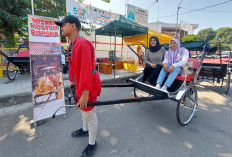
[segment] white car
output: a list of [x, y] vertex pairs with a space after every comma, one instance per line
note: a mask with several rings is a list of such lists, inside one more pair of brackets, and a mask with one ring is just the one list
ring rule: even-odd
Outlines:
[[229, 56], [232, 57], [232, 52], [230, 51], [223, 51], [222, 53], [221, 51], [221, 56], [224, 57], [228, 57], [229, 59]]

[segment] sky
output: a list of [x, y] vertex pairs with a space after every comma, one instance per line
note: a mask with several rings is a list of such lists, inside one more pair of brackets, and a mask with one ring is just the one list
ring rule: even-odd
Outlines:
[[[198, 28], [194, 30], [193, 34], [197, 34], [201, 29], [210, 28], [210, 27], [216, 30], [222, 27], [232, 27], [232, 0], [183, 0], [180, 6], [179, 14], [193, 10], [203, 8], [210, 6], [228, 1], [230, 2], [203, 10], [181, 15], [180, 14], [178, 22], [183, 21], [192, 24], [199, 24]], [[84, 0], [84, 4], [90, 4], [95, 7], [109, 11], [119, 14], [125, 15], [125, 9], [126, 3], [145, 9], [149, 8], [148, 9], [148, 22], [155, 22], [158, 20], [162, 22], [171, 23], [176, 23], [176, 18], [177, 8], [181, 0], [158, 0], [158, 3], [154, 3], [151, 7], [150, 5], [156, 0], [113, 0], [109, 3], [104, 2], [101, 0]], [[166, 17], [164, 16], [175, 15], [170, 17]]]

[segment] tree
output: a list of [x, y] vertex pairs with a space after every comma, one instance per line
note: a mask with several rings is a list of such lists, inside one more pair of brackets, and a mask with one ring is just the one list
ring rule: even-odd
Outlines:
[[193, 35], [188, 35], [182, 38], [183, 43], [185, 41], [189, 41], [202, 40], [201, 38], [197, 36], [192, 34]]
[[230, 27], [222, 27], [224, 28], [220, 28], [216, 30], [216, 35], [214, 39], [211, 41], [216, 42], [221, 42], [222, 46], [222, 50], [228, 50], [232, 48], [232, 28]]
[[231, 44], [232, 42], [232, 28], [230, 27], [223, 27], [225, 28], [220, 28], [216, 30], [216, 35], [214, 39], [215, 41], [219, 41], [226, 44]]
[[19, 36], [22, 36], [24, 34], [25, 30], [25, 26], [27, 22], [27, 20], [23, 20], [23, 18], [27, 16], [27, 14], [31, 12], [29, 8], [30, 8], [30, 0], [7, 0], [0, 0], [0, 7], [1, 5], [0, 12], [0, 40], [14, 40], [15, 36], [14, 36], [16, 32]]
[[43, 16], [52, 17], [56, 18], [60, 16], [65, 16], [66, 12], [66, 1], [64, 0], [34, 0], [34, 14], [37, 15]]
[[[1, 5], [0, 12], [0, 40], [15, 40], [15, 37], [18, 37], [17, 40], [22, 37], [27, 37], [27, 32], [26, 34], [27, 26], [27, 18], [26, 18], [28, 14], [31, 14], [31, 0], [0, 0], [0, 7]], [[34, 0], [34, 7], [35, 15], [54, 17], [56, 18], [60, 16], [65, 16], [66, 12], [66, 1], [64, 0]], [[109, 0], [101, 0], [108, 3], [111, 1]], [[78, 0], [81, 1], [85, 1], [83, 0]]]
[[208, 42], [211, 40], [213, 40], [215, 37], [216, 33], [212, 28], [208, 28], [206, 29], [202, 29], [202, 30], [198, 32], [197, 36], [198, 36], [204, 40]]

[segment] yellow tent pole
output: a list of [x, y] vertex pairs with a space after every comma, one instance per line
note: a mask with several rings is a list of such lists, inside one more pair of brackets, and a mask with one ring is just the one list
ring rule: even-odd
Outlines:
[[0, 72], [0, 78], [3, 78], [3, 72], [2, 59], [2, 55], [0, 55], [0, 67], [1, 65]]

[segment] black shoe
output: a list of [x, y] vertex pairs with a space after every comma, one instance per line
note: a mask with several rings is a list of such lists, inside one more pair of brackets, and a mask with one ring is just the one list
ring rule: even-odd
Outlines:
[[78, 130], [72, 132], [71, 136], [74, 137], [79, 137], [88, 136], [88, 134], [89, 136], [88, 131], [84, 131], [82, 128]]
[[97, 143], [95, 141], [95, 145], [90, 145], [89, 143], [82, 153], [81, 157], [92, 157], [97, 147]]

